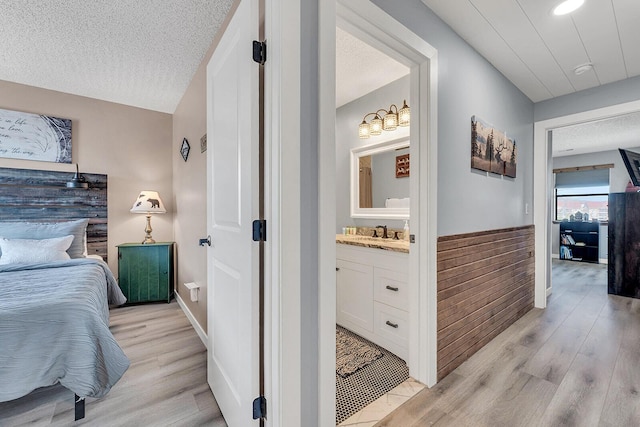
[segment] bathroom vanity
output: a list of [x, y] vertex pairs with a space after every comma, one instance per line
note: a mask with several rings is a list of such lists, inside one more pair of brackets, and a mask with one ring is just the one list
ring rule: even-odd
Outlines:
[[387, 349], [406, 361], [408, 360], [409, 314], [409, 291], [408, 280], [409, 258], [409, 242], [389, 239], [374, 238], [363, 236], [349, 236], [337, 235], [336, 240], [337, 310], [336, 315], [338, 324]]

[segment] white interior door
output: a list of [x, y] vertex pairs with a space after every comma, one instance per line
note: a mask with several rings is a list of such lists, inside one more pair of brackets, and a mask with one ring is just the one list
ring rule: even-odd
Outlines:
[[252, 221], [258, 218], [259, 185], [258, 150], [258, 66], [252, 59], [252, 42], [258, 35], [258, 3], [254, 0], [241, 0], [207, 67], [207, 190], [208, 194], [207, 213], [207, 227], [212, 242], [207, 252], [208, 290], [208, 381], [225, 419], [230, 427], [255, 425], [259, 422], [253, 420], [252, 402], [259, 394], [259, 308], [258, 243], [252, 240]]

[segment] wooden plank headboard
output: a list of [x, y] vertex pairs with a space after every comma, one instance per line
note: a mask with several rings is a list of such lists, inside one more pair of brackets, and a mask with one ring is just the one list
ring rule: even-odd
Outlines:
[[88, 189], [67, 188], [65, 183], [73, 178], [74, 172], [64, 172], [6, 168], [0, 168], [0, 221], [59, 221], [76, 219], [89, 218], [89, 224], [87, 230], [88, 253], [102, 256], [107, 262], [107, 175], [80, 173], [90, 185]]

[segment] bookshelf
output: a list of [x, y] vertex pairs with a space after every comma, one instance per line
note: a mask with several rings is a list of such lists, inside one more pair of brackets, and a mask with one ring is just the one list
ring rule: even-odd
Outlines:
[[560, 234], [559, 238], [560, 244], [559, 254], [561, 259], [597, 263], [599, 262], [599, 222], [560, 222]]

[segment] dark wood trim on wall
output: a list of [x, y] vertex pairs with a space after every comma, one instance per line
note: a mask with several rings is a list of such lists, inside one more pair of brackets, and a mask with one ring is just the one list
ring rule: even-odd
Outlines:
[[0, 168], [0, 221], [27, 221], [31, 222], [46, 221], [60, 221], [89, 218], [89, 224], [87, 228], [87, 238], [88, 254], [101, 255], [107, 262], [107, 232], [108, 220], [107, 197], [107, 175], [99, 174], [80, 173], [89, 184], [89, 189], [66, 188], [66, 182], [71, 180], [75, 172], [64, 172], [26, 169]]
[[437, 248], [437, 331], [437, 360], [438, 380], [443, 378], [532, 308], [534, 304], [534, 225], [439, 237]]

